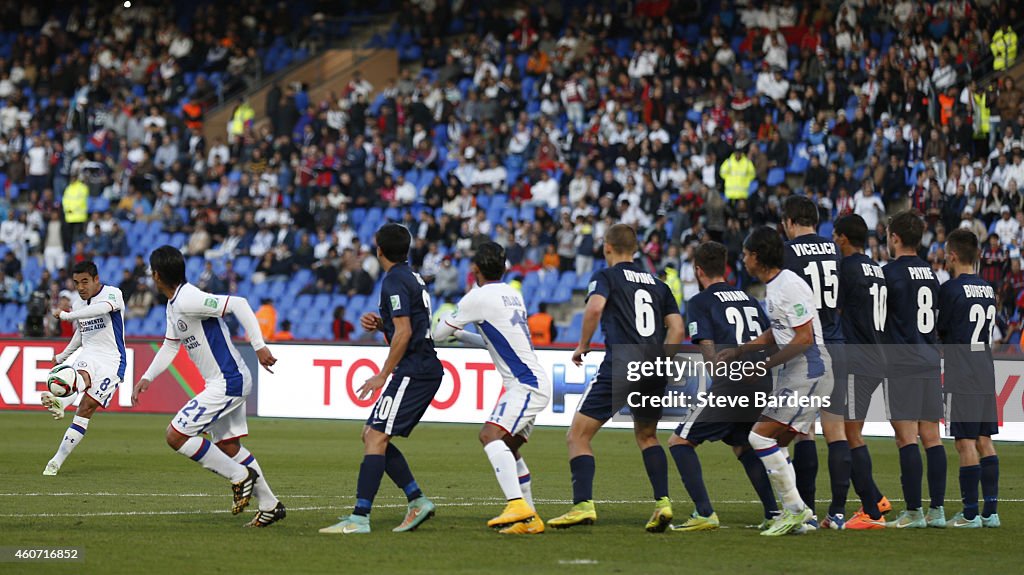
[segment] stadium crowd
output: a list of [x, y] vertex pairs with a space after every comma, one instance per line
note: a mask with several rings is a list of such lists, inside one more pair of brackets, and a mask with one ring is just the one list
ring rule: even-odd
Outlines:
[[[278, 4], [205, 5], [193, 14], [168, 14], [161, 8], [43, 14], [29, 4], [6, 12], [22, 29], [4, 36], [0, 65], [0, 160], [4, 164], [1, 236], [3, 264], [3, 319], [20, 320], [33, 291], [42, 289], [55, 307], [67, 283], [67, 263], [97, 257], [106, 276], [115, 273], [130, 308], [129, 334], [162, 334], [162, 314], [141, 257], [161, 243], [178, 244], [190, 258], [190, 279], [205, 289], [276, 301], [296, 338], [360, 337], [347, 323], [375, 304], [380, 270], [371, 245], [373, 229], [388, 219], [405, 222], [416, 238], [412, 259], [440, 301], [467, 289], [468, 257], [482, 240], [493, 239], [506, 247], [515, 278], [539, 296], [530, 305], [568, 302], [601, 261], [603, 231], [615, 221], [637, 226], [645, 265], [665, 275], [683, 305], [698, 289], [691, 259], [694, 244], [710, 237], [730, 249], [730, 279], [745, 287], [753, 282], [738, 263], [741, 242], [752, 225], [779, 222], [781, 202], [789, 193], [807, 194], [821, 207], [821, 234], [828, 236], [835, 216], [857, 212], [873, 231], [869, 255], [886, 262], [885, 214], [911, 204], [926, 216], [929, 230], [921, 249], [941, 276], [945, 232], [968, 226], [986, 242], [981, 274], [1000, 290], [1002, 337], [1015, 338], [1024, 282], [1019, 250], [1024, 237], [1024, 93], [1005, 72], [1017, 61], [1018, 5], [994, 0], [794, 2], [664, 0], [479, 3], [420, 0], [403, 2], [392, 31], [370, 44], [398, 48], [408, 63], [388, 85], [374, 86], [358, 75], [323, 102], [310, 102], [304, 86], [274, 86], [267, 96], [267, 118], [254, 118], [249, 101], [240, 98], [222, 136], [203, 137], [203, 112], [233, 93], [259, 84], [274, 46], [288, 45], [298, 59], [328, 42], [328, 25], [319, 13], [278, 14]], [[340, 307], [342, 316], [309, 318], [305, 310]], [[577, 316], [556, 338], [574, 342], [579, 329]]]

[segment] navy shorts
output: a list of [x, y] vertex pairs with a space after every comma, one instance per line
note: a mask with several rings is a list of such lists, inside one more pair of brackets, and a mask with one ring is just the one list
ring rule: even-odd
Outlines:
[[[833, 391], [832, 401], [842, 400], [841, 406], [842, 414], [847, 421], [865, 421], [867, 417], [872, 397], [883, 381], [883, 377], [876, 377], [857, 374], [848, 374], [842, 382], [837, 381]], [[836, 413], [830, 409], [829, 413]]]
[[832, 370], [834, 383], [828, 406], [822, 406], [820, 410], [836, 415], [845, 416], [846, 410], [846, 387], [845, 383], [848, 377], [848, 369], [846, 353], [844, 342], [826, 342], [826, 348], [832, 361]]
[[998, 433], [998, 421], [996, 399], [995, 393], [977, 395], [950, 393], [945, 393], [945, 417], [947, 429], [947, 433], [957, 439], [976, 439], [983, 436], [990, 437]]
[[944, 416], [943, 396], [940, 377], [936, 376], [929, 378], [902, 376], [895, 376], [887, 379], [884, 385], [888, 418], [892, 421], [927, 421], [938, 422]]
[[441, 385], [441, 377], [433, 378], [420, 378], [396, 373], [390, 379], [376, 403], [366, 425], [389, 436], [398, 436], [407, 437], [419, 422]]
[[593, 378], [580, 403], [578, 412], [592, 418], [603, 422], [608, 420], [621, 411], [630, 414], [635, 420], [648, 421], [659, 421], [662, 416], [663, 409], [660, 404], [656, 407], [648, 406], [639, 406], [635, 408], [629, 408], [627, 403], [629, 394], [635, 391], [640, 392], [641, 397], [664, 396], [667, 388], [667, 383], [664, 379], [619, 385], [613, 385], [611, 378], [602, 378], [600, 372]]

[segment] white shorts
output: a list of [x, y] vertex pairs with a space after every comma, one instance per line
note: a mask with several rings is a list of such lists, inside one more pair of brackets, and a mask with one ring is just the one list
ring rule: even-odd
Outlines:
[[773, 403], [763, 410], [762, 415], [787, 426], [798, 433], [807, 434], [813, 430], [822, 402], [831, 396], [834, 383], [830, 358], [824, 356], [824, 373], [817, 378], [807, 378], [807, 363], [799, 362], [789, 368], [784, 368], [778, 373], [772, 394]]
[[76, 371], [84, 371], [89, 374], [90, 386], [85, 390], [85, 394], [91, 397], [104, 408], [108, 407], [109, 403], [122, 382], [117, 373], [117, 365], [109, 366], [107, 362], [98, 361], [82, 353], [74, 362], [72, 366]]
[[223, 389], [212, 388], [208, 387], [182, 407], [172, 419], [171, 426], [181, 434], [192, 437], [207, 433], [214, 443], [248, 435], [246, 412], [246, 396], [226, 396]]
[[499, 398], [487, 422], [496, 425], [511, 435], [528, 438], [533, 428], [536, 416], [544, 410], [549, 401], [549, 397], [539, 390], [521, 385], [514, 385], [506, 389], [505, 393]]

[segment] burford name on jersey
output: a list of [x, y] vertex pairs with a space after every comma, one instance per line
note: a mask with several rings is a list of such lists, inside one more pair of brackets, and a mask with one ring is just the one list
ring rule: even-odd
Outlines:
[[994, 289], [990, 286], [970, 285], [963, 285], [965, 296], [969, 298], [990, 298], [994, 299], [995, 297]]
[[912, 280], [934, 280], [935, 278], [932, 269], [928, 267], [908, 267], [907, 269]]
[[866, 277], [872, 277], [879, 278], [884, 280], [885, 278], [884, 274], [882, 270], [881, 266], [866, 263], [862, 263], [862, 271]]
[[794, 251], [797, 256], [826, 255], [833, 255], [837, 254], [835, 244], [831, 242], [826, 243], [795, 243], [789, 245]]

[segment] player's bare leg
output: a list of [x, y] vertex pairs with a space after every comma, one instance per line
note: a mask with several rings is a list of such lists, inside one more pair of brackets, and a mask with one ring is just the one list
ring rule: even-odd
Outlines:
[[754, 426], [747, 438], [764, 465], [776, 493], [782, 498], [783, 512], [770, 528], [760, 534], [768, 536], [778, 536], [802, 530], [804, 522], [812, 517], [811, 511], [802, 498], [796, 486], [795, 470], [789, 461], [787, 446], [797, 434], [786, 425], [763, 416]]
[[502, 533], [519, 534], [538, 534], [544, 532], [544, 524], [529, 501], [525, 499], [519, 474], [517, 461], [518, 449], [523, 443], [523, 438], [514, 437], [501, 427], [487, 421], [480, 430], [479, 439], [491, 463], [500, 486], [507, 500], [507, 505], [501, 514], [488, 521], [488, 527], [499, 528]]
[[166, 433], [166, 442], [172, 449], [198, 463], [203, 467], [229, 480], [232, 484], [233, 499], [232, 514], [239, 514], [249, 505], [255, 484], [259, 476], [258, 472], [235, 461], [221, 450], [216, 448], [211, 449], [212, 445], [208, 439], [195, 436], [188, 436], [181, 433], [170, 424]]
[[[83, 381], [81, 390], [82, 398], [72, 422], [65, 433], [56, 453], [46, 465], [43, 472], [43, 476], [53, 476], [57, 475], [65, 460], [84, 438], [93, 415], [100, 404], [93, 398], [84, 392], [92, 384], [89, 374], [84, 371], [78, 371], [79, 376]], [[76, 394], [73, 394], [67, 398], [59, 398], [49, 395], [57, 405], [52, 408], [46, 405], [47, 397], [43, 399], [44, 405], [53, 412], [56, 408], [59, 412], [62, 419], [65, 406], [74, 401]]]
[[656, 507], [644, 528], [649, 532], [664, 532], [671, 524], [673, 513], [670, 500], [668, 496], [668, 466], [666, 454], [657, 437], [657, 421], [634, 419], [634, 437], [643, 457], [643, 462], [651, 484]]
[[258, 502], [258, 510], [255, 516], [246, 526], [251, 527], [266, 527], [286, 517], [286, 509], [273, 493], [258, 462], [253, 454], [242, 445], [239, 438], [234, 438], [215, 443], [218, 448], [233, 460], [246, 467], [255, 470], [258, 475], [253, 490], [253, 494]]
[[604, 424], [604, 420], [599, 420], [577, 412], [566, 435], [572, 478], [574, 507], [569, 512], [548, 521], [548, 525], [557, 528], [564, 528], [580, 525], [589, 525], [596, 522], [597, 516], [594, 506], [592, 493], [595, 464], [591, 443], [593, 438]]

